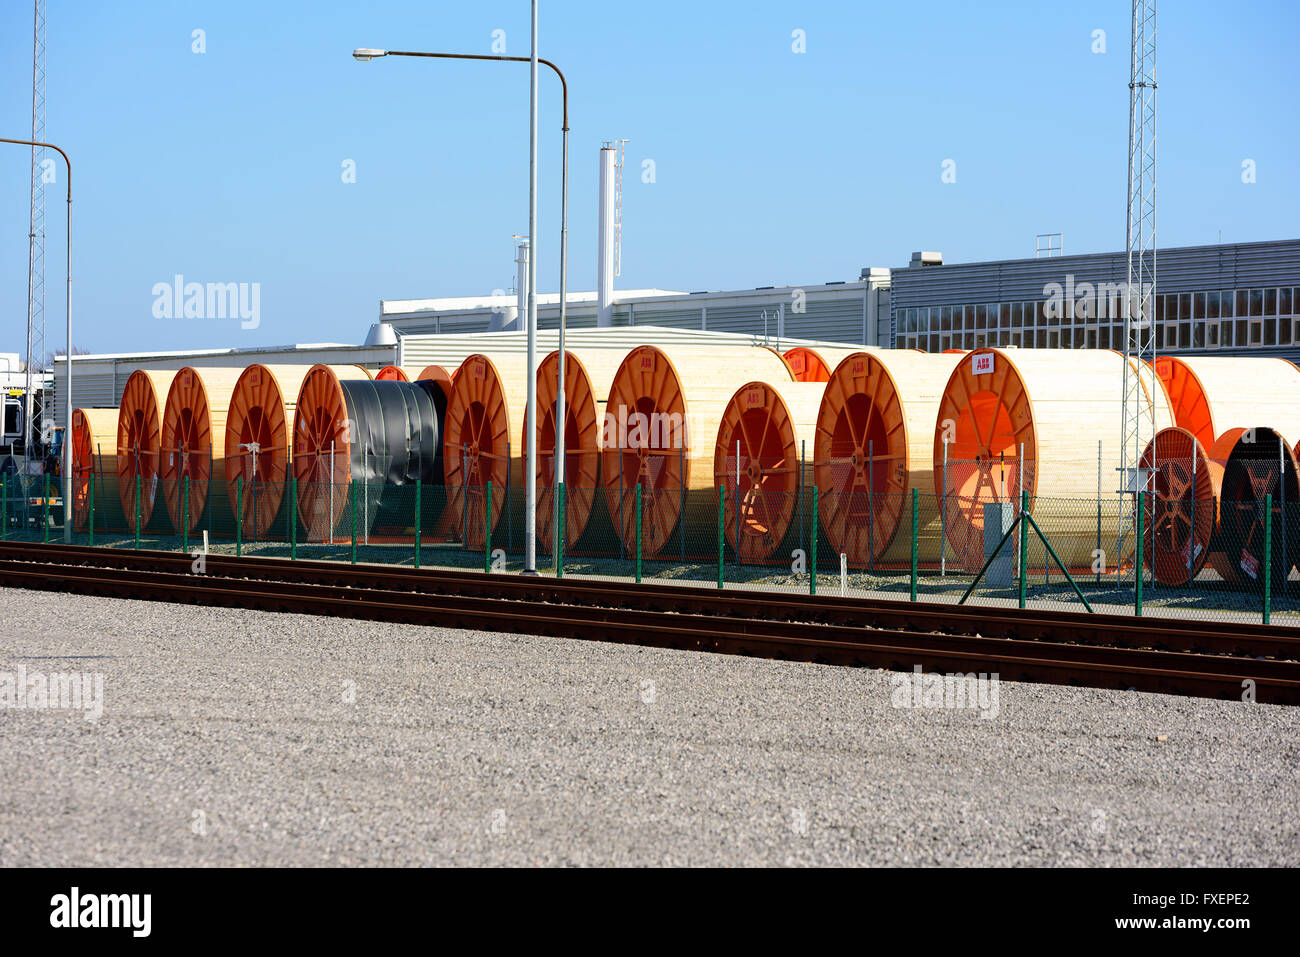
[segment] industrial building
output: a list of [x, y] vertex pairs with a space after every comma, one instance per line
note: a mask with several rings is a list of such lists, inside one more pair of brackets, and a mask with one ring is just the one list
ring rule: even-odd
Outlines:
[[[1126, 256], [1120, 252], [969, 263], [944, 263], [939, 252], [916, 252], [902, 268], [866, 267], [857, 279], [740, 290], [680, 292], [657, 289], [608, 291], [607, 321], [601, 322], [601, 292], [570, 292], [566, 320], [571, 346], [619, 348], [678, 341], [762, 343], [781, 348], [804, 344], [854, 344], [939, 351], [989, 346], [1028, 348], [1120, 348], [1121, 326], [1115, 306], [1104, 301], [1126, 278]], [[1300, 361], [1300, 239], [1160, 249], [1155, 314], [1158, 352], [1277, 356]], [[334, 343], [252, 349], [75, 356], [74, 407], [116, 405], [128, 375], [136, 369], [252, 363], [359, 363], [375, 370], [385, 365], [455, 364], [473, 352], [524, 350], [519, 296], [508, 295], [382, 301], [366, 342], [358, 346]], [[559, 296], [538, 295], [539, 349], [555, 349], [559, 321]], [[63, 357], [55, 362], [55, 381], [62, 382]], [[54, 407], [61, 409], [61, 386]]]

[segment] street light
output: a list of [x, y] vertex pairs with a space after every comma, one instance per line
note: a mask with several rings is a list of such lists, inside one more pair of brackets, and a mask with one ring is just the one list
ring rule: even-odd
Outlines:
[[[566, 368], [567, 280], [567, 194], [569, 127], [568, 116], [567, 81], [562, 71], [551, 61], [538, 57], [537, 62], [546, 66], [554, 72], [562, 84], [563, 119], [562, 176], [562, 228], [560, 262], [560, 306], [558, 347], [559, 357], [556, 409], [555, 489], [552, 494], [554, 510], [552, 533], [557, 545], [554, 550], [558, 564], [559, 558], [558, 536], [560, 525], [558, 483], [567, 471], [567, 450], [565, 434], [566, 412], [565, 382]], [[351, 55], [360, 62], [391, 56], [533, 63], [532, 57], [401, 51], [396, 51], [373, 48], [356, 48]], [[534, 572], [535, 522], [530, 514], [525, 519], [526, 572]], [[527, 443], [526, 482], [535, 482], [536, 469], [535, 430]], [[530, 396], [529, 406], [535, 424], [536, 356], [529, 363], [527, 388]], [[536, 258], [534, 240], [530, 235], [530, 282], [535, 273]], [[535, 510], [535, 496], [529, 496], [528, 512]]]
[[[67, 173], [66, 278], [65, 309], [67, 349], [65, 357], [66, 361], [63, 472], [64, 542], [70, 544], [72, 540], [72, 438], [71, 419], [72, 407], [71, 388], [73, 372], [72, 363], [71, 282], [71, 176], [70, 161], [65, 151], [54, 144], [30, 140], [0, 138], [0, 142], [23, 145], [33, 148], [41, 147], [56, 150], [64, 159]], [[24, 435], [24, 448], [30, 441], [30, 435]], [[27, 399], [31, 404], [32, 398], [29, 392]]]

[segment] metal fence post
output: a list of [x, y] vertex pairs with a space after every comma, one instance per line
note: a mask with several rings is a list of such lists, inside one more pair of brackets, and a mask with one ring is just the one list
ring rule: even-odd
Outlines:
[[1271, 589], [1272, 531], [1272, 494], [1268, 493], [1265, 500], [1264, 530], [1263, 583], [1262, 606], [1262, 620], [1265, 625], [1270, 623]]
[[640, 584], [642, 577], [642, 486], [639, 482], [636, 487], [636, 583]]
[[735, 496], [735, 534], [734, 547], [736, 568], [739, 573], [741, 565], [740, 545], [741, 541], [741, 502], [742, 498], [740, 492], [740, 441], [739, 438], [736, 442], [736, 455], [735, 474], [737, 489]]
[[725, 485], [718, 485], [717, 527], [717, 547], [718, 589], [724, 588], [724, 535], [725, 513]]
[[290, 555], [291, 561], [296, 559], [296, 542], [297, 494], [297, 480], [296, 475], [290, 476], [290, 498], [289, 517], [288, 519], [290, 527]]
[[8, 490], [7, 483], [0, 481], [0, 540], [7, 540], [7, 531], [8, 527], [7, 506]]
[[351, 527], [351, 563], [356, 565], [357, 559], [357, 484], [358, 480], [354, 478], [350, 482]]
[[[1101, 554], [1101, 507], [1102, 485], [1102, 442], [1098, 441], [1097, 499], [1096, 506], [1096, 539], [1097, 559]], [[1097, 562], [1096, 569], [1096, 583], [1100, 585], [1101, 575], [1101, 565]], [[1193, 486], [1193, 508], [1194, 506], [1194, 484]]]
[[[93, 468], [89, 476], [88, 525], [88, 546], [94, 547], [95, 500], [95, 476]], [[65, 520], [67, 510], [65, 508]]]
[[912, 519], [911, 540], [911, 572], [910, 599], [913, 603], [917, 600], [918, 586], [918, 547], [919, 525], [919, 489], [913, 486], [912, 493], [912, 503], [911, 515]]
[[1139, 489], [1135, 497], [1137, 504], [1136, 528], [1135, 587], [1135, 615], [1141, 616], [1142, 612], [1143, 585], [1144, 533], [1145, 491]]
[[946, 430], [943, 434], [943, 455], [941, 485], [940, 515], [941, 533], [940, 541], [941, 577], [946, 577], [946, 509], [948, 493], [947, 485], [948, 471], [948, 448], [949, 440]]
[[679, 440], [679, 525], [680, 561], [685, 565], [686, 557], [685, 539], [686, 531], [685, 527], [686, 499], [684, 459], [684, 444]]
[[49, 475], [45, 474], [43, 485], [44, 489], [43, 496], [43, 542], [48, 544], [49, 538]]
[[1028, 513], [1028, 491], [1021, 488], [1021, 513], [1017, 520], [1019, 539], [1019, 608], [1023, 610], [1026, 606], [1028, 567], [1028, 538], [1025, 517]]
[[[491, 542], [492, 480], [488, 479], [486, 486], [484, 523], [485, 527], [484, 548], [484, 573], [491, 573]], [[508, 510], [509, 503], [508, 499], [506, 505]]]
[[139, 549], [140, 541], [141, 505], [141, 484], [142, 480], [140, 474], [137, 470], [136, 477], [135, 502], [135, 521], [134, 525], [135, 533], [135, 539], [134, 546], [137, 551]]
[[814, 483], [812, 499], [811, 530], [809, 567], [810, 573], [810, 595], [816, 595], [817, 555], [817, 544], [819, 525], [819, 510], [818, 501], [819, 491], [818, 486]]
[[413, 559], [415, 569], [420, 569], [421, 527], [421, 512], [422, 482], [418, 477], [415, 486], [414, 531], [414, 549]]
[[620, 560], [625, 559], [625, 549], [626, 527], [624, 516], [624, 488], [623, 465], [623, 454], [620, 440], [617, 449], [618, 453], [619, 475], [619, 492], [618, 503], [619, 509], [618, 522], [619, 556]]
[[558, 527], [555, 532], [555, 538], [557, 557], [556, 572], [557, 578], [563, 578], [564, 570], [564, 556], [566, 519], [565, 515], [567, 483], [561, 482], [558, 487], [559, 504]]
[[181, 520], [182, 546], [182, 551], [188, 553], [188, 528], [189, 520], [190, 476], [185, 474], [183, 484], [183, 494], [182, 509], [180, 513]]
[[242, 523], [243, 511], [242, 507], [243, 487], [243, 477], [241, 473], [237, 478], [236, 513], [236, 525], [235, 529], [236, 537], [236, 557], [242, 556]]
[[874, 576], [874, 529], [875, 523], [874, 504], [874, 440], [868, 440], [868, 532], [869, 546], [869, 570]]

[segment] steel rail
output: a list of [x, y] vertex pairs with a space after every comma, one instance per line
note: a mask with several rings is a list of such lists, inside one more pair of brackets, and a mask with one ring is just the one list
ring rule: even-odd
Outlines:
[[274, 569], [262, 568], [261, 578], [190, 574], [188, 563], [182, 571], [114, 567], [57, 559], [46, 545], [39, 550], [55, 561], [37, 562], [0, 554], [0, 584], [16, 587], [164, 601], [543, 635], [908, 670], [914, 667], [999, 673], [1003, 679], [1126, 688], [1224, 698], [1240, 698], [1246, 682], [1253, 682], [1256, 701], [1300, 704], [1300, 661], [1072, 644], [1054, 641], [943, 634], [914, 630], [568, 604], [533, 588], [531, 595], [513, 600], [451, 592], [425, 593], [396, 588], [372, 575], [372, 587], [281, 580]]
[[[739, 590], [723, 591], [690, 586], [651, 584], [636, 586], [621, 581], [567, 578], [540, 586], [537, 579], [520, 575], [376, 565], [353, 565], [338, 562], [211, 555], [206, 556], [206, 575], [369, 587], [377, 584], [424, 593], [448, 593], [510, 599], [531, 599], [542, 593], [570, 605], [750, 617], [778, 620], [919, 630], [950, 634], [978, 634], [992, 637], [1059, 640], [1098, 645], [1300, 659], [1300, 627], [1099, 614], [1090, 615], [1047, 609], [1016, 610], [993, 606], [956, 606], [952, 604]], [[11, 542], [0, 544], [0, 556], [29, 561], [73, 563], [132, 569], [188, 571], [192, 558], [179, 552], [124, 550]]]

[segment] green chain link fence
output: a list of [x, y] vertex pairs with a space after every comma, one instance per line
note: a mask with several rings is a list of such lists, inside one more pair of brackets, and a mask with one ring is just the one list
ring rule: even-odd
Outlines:
[[[1000, 488], [980, 488], [950, 462], [948, 495], [916, 488], [885, 492], [868, 485], [837, 491], [801, 481], [794, 492], [765, 492], [761, 485], [729, 482], [703, 488], [624, 486], [539, 488], [536, 568], [547, 574], [793, 591], [822, 596], [874, 596], [901, 600], [1035, 605], [1136, 614], [1300, 623], [1300, 494], [1293, 471], [1261, 463], [1236, 484], [1196, 488], [1158, 479], [1139, 499], [1110, 493], [1074, 498], [1031, 496], [1011, 478]], [[108, 482], [97, 472], [73, 484], [73, 540], [77, 545], [193, 551], [204, 546], [218, 554], [513, 572], [524, 569], [523, 492], [518, 487], [445, 489], [428, 483], [385, 485], [361, 483], [186, 481], [173, 488], [144, 476]], [[57, 482], [10, 473], [0, 479], [0, 539], [61, 544], [65, 514]], [[1026, 505], [1033, 523], [1018, 520]]]

